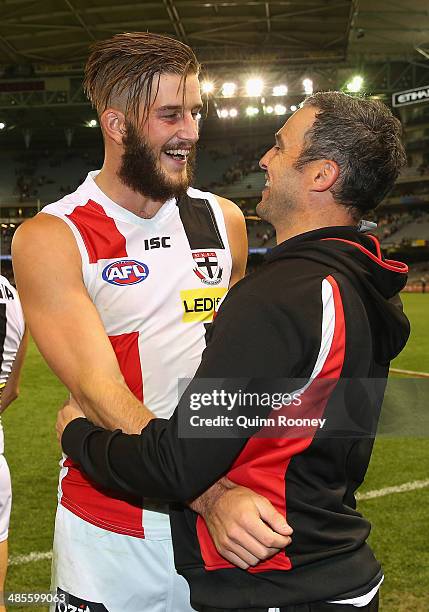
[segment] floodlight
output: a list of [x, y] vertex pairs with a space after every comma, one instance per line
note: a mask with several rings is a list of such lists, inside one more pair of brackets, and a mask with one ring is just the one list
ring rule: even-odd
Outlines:
[[237, 117], [238, 113], [237, 109], [235, 108], [231, 108], [229, 111], [229, 116], [233, 118]]
[[1, 130], [5, 129], [6, 125], [4, 122], [0, 122], [0, 130]]
[[246, 85], [246, 94], [251, 97], [259, 97], [262, 93], [264, 86], [264, 84], [261, 78], [251, 78], [247, 80]]
[[352, 93], [356, 93], [360, 91], [362, 89], [364, 78], [359, 75], [355, 75], [352, 79], [346, 86], [347, 90], [348, 91]]
[[225, 82], [222, 86], [222, 93], [223, 97], [231, 97], [235, 95], [237, 89], [237, 85], [235, 83], [231, 82]]
[[203, 81], [201, 85], [201, 87], [202, 93], [207, 95], [213, 93], [214, 89], [214, 83], [210, 81]]
[[289, 88], [285, 85], [278, 85], [273, 87], [273, 96], [283, 96], [287, 95], [288, 89]]
[[90, 119], [92, 120], [88, 121], [88, 127], [94, 128], [98, 125], [96, 120], [94, 119]]
[[275, 109], [271, 106], [267, 106], [266, 108], [265, 106], [265, 112], [268, 114], [272, 114], [274, 110]]
[[313, 92], [313, 82], [311, 79], [307, 78], [305, 78], [304, 80], [303, 78], [303, 83], [304, 91], [306, 95], [311, 95]]
[[259, 112], [259, 108], [250, 106], [246, 108], [246, 114], [248, 117], [252, 117], [258, 114]]
[[281, 104], [277, 104], [274, 108], [274, 111], [276, 115], [283, 115], [285, 114], [287, 110], [286, 106], [285, 106]]
[[220, 118], [224, 119], [228, 117], [229, 115], [229, 113], [227, 109], [221, 109], [219, 113]]
[[297, 110], [297, 106], [295, 105], [291, 105], [290, 109], [293, 113], [294, 112]]

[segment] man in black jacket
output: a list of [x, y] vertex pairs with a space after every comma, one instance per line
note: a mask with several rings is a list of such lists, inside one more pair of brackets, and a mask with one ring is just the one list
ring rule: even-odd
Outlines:
[[[171, 516], [177, 569], [189, 581], [193, 607], [207, 612], [279, 609], [286, 612], [351, 610], [350, 605], [369, 611], [378, 610], [378, 589], [384, 576], [366, 540], [371, 526], [356, 509], [355, 492], [366, 474], [391, 359], [403, 349], [409, 334], [409, 323], [394, 299], [406, 283], [406, 265], [383, 258], [377, 239], [360, 231], [359, 220], [365, 212], [376, 207], [392, 187], [405, 160], [399, 121], [378, 101], [357, 99], [335, 91], [311, 95], [276, 135], [276, 143], [259, 162], [268, 179], [257, 209], [260, 216], [274, 225], [278, 243], [259, 270], [234, 286], [222, 303], [196, 376], [186, 389], [171, 420], [153, 419], [139, 435], [127, 435], [94, 426], [70, 405], [60, 413], [57, 428], [65, 451], [95, 480], [104, 486], [182, 503], [199, 495], [225, 474], [231, 483], [248, 487], [268, 498], [294, 529], [291, 545], [246, 571], [235, 568], [218, 554], [203, 520], [187, 507], [172, 505]], [[245, 392], [257, 398], [270, 397], [270, 402], [246, 406]]]

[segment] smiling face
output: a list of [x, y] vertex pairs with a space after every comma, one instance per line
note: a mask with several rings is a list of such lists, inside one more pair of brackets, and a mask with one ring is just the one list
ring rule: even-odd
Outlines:
[[313, 124], [317, 110], [313, 107], [304, 107], [292, 115], [276, 135], [276, 144], [260, 159], [260, 166], [266, 173], [266, 186], [262, 193], [262, 198], [256, 208], [258, 215], [263, 219], [273, 224], [274, 226], [285, 219], [292, 209], [298, 209], [305, 196], [310, 185], [311, 171], [305, 167], [298, 171], [294, 166], [303, 148], [305, 135], [307, 131]]
[[[174, 196], [179, 197], [189, 186], [192, 179], [195, 156], [195, 146], [198, 139], [198, 116], [202, 106], [199, 82], [196, 74], [188, 74], [184, 88], [180, 75], [172, 74], [161, 74], [159, 78], [159, 87], [154, 101], [139, 129], [129, 121], [126, 122], [126, 134], [123, 140], [123, 152], [121, 165], [118, 174], [123, 183], [145, 196], [158, 201], [164, 201]], [[154, 86], [155, 92], [157, 83], [155, 79]]]

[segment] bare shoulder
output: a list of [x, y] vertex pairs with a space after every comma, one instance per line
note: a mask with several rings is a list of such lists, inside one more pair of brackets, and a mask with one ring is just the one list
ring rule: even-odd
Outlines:
[[71, 230], [63, 220], [53, 215], [41, 213], [19, 225], [15, 232], [12, 243], [12, 253], [14, 257], [22, 252], [29, 253], [42, 250], [51, 252], [59, 248], [63, 251], [77, 250], [77, 246]]
[[17, 229], [14, 236], [18, 236], [22, 235], [29, 236], [32, 234], [36, 235], [53, 230], [61, 232], [63, 231], [67, 232], [67, 224], [61, 219], [51, 214], [46, 214], [42, 212], [23, 222]]
[[224, 215], [225, 221], [233, 223], [244, 223], [244, 216], [242, 210], [235, 203], [230, 200], [220, 196], [215, 195]]
[[225, 198], [215, 195], [223, 213], [229, 242], [230, 246], [233, 263], [232, 271], [230, 281], [230, 287], [244, 276], [246, 266], [248, 250], [248, 244], [245, 219], [242, 210], [233, 202]]

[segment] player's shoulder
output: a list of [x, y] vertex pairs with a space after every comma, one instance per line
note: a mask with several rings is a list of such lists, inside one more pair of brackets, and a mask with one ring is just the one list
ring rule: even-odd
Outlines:
[[2, 297], [4, 293], [8, 293], [13, 295], [11, 296], [15, 298], [17, 297], [17, 292], [15, 288], [11, 283], [5, 276], [1, 275], [0, 276], [0, 286], [2, 287], [2, 291], [0, 293], [0, 297]]
[[64, 196], [60, 199], [54, 202], [45, 205], [37, 216], [41, 214], [57, 216], [64, 216], [72, 212], [76, 206], [81, 205], [85, 203], [85, 192], [84, 194], [81, 185], [78, 189], [71, 193]]
[[[235, 203], [228, 199], [217, 195], [215, 197], [218, 202], [222, 212], [228, 232], [230, 238], [231, 240], [231, 231], [233, 236], [235, 235], [239, 242], [243, 242], [244, 237], [247, 236], [245, 220], [243, 212]], [[246, 256], [247, 258], [247, 237], [245, 246]]]
[[236, 203], [226, 198], [213, 193], [204, 191], [192, 187], [188, 189], [188, 193], [191, 197], [208, 199], [210, 201], [215, 201], [219, 206], [226, 221], [233, 223], [244, 223], [244, 216], [242, 211]]
[[45, 205], [40, 212], [20, 225], [16, 231], [14, 237], [15, 245], [17, 241], [29, 239], [35, 240], [39, 237], [43, 239], [49, 233], [54, 232], [53, 238], [58, 234], [68, 235], [69, 231], [67, 227], [67, 217], [76, 207], [85, 203], [85, 195], [79, 187], [77, 190], [64, 196], [60, 199], [54, 202]]
[[9, 280], [4, 276], [0, 274], [0, 283], [3, 284], [7, 285], [9, 284]]
[[30, 239], [33, 240], [37, 239], [38, 237], [47, 238], [49, 233], [55, 228], [60, 228], [65, 227], [65, 223], [58, 217], [41, 212], [29, 219], [28, 219], [19, 225], [14, 234], [12, 244], [16, 244], [21, 241]]
[[236, 219], [243, 220], [244, 219], [244, 215], [242, 211], [237, 204], [230, 200], [219, 195], [215, 195], [215, 199], [216, 198], [224, 214], [228, 216]]
[[70, 253], [75, 251], [75, 240], [71, 231], [66, 222], [61, 217], [41, 212], [22, 223], [17, 229], [14, 234], [12, 242], [12, 255], [14, 262], [19, 255], [27, 259], [32, 258], [35, 254], [48, 253], [54, 254], [61, 251]]
[[23, 312], [18, 293], [13, 284], [4, 276], [0, 275], [0, 304], [6, 304], [6, 316], [11, 326], [11, 329], [18, 329], [19, 338], [21, 338], [24, 332], [25, 325]]

